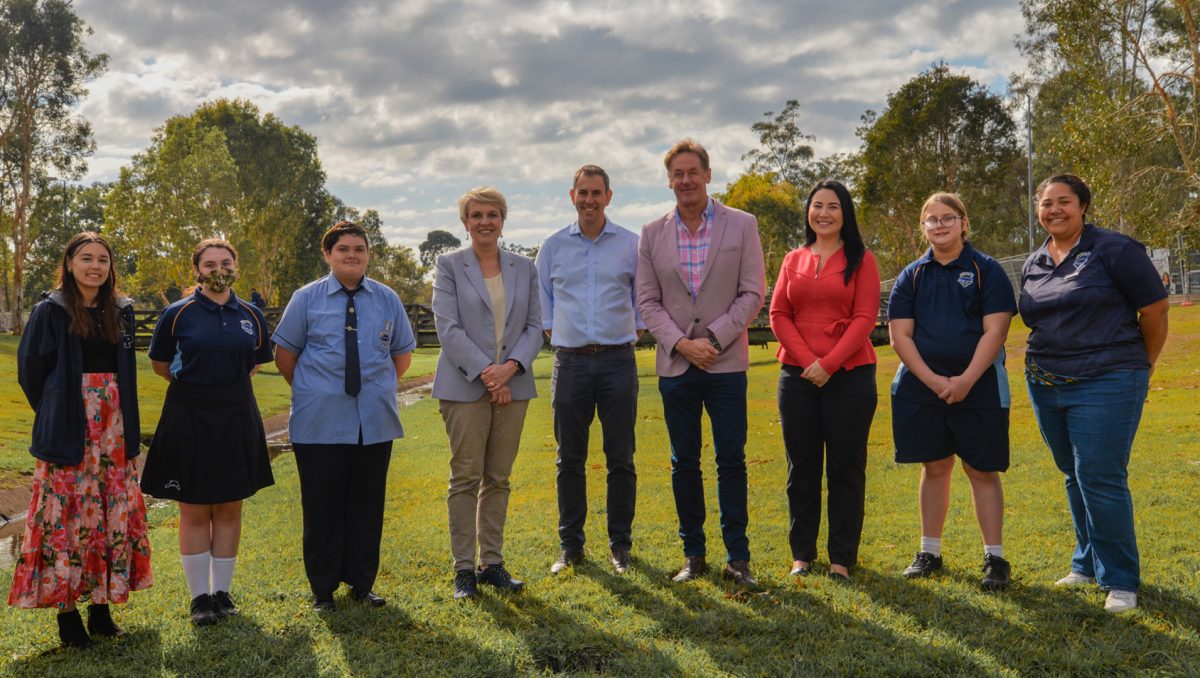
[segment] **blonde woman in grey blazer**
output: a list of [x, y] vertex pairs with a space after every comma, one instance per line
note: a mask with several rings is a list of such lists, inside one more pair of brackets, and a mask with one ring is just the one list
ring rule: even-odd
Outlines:
[[491, 585], [502, 591], [519, 591], [525, 583], [511, 577], [503, 565], [503, 533], [510, 489], [509, 478], [517, 452], [529, 399], [537, 397], [531, 366], [543, 343], [537, 273], [531, 259], [500, 249], [498, 243], [507, 213], [506, 199], [495, 187], [478, 187], [464, 194], [458, 201], [461, 219], [470, 237], [470, 246], [437, 258], [432, 303], [441, 349], [432, 394], [438, 401], [451, 446], [448, 505], [451, 548], [455, 563], [454, 598], [474, 598], [478, 583]]

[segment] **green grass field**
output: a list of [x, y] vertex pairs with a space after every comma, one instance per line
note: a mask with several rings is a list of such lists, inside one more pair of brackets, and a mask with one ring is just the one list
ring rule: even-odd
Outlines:
[[[750, 381], [750, 535], [754, 570], [766, 588], [755, 595], [736, 591], [716, 576], [681, 586], [667, 580], [682, 561], [669, 478], [669, 454], [650, 352], [640, 352], [639, 492], [631, 573], [614, 577], [605, 560], [603, 458], [594, 438], [589, 473], [589, 561], [554, 579], [547, 570], [557, 551], [554, 449], [549, 402], [544, 396], [531, 406], [514, 475], [506, 551], [508, 569], [528, 582], [525, 592], [509, 597], [485, 591], [475, 604], [453, 601], [445, 503], [449, 453], [435, 402], [424, 401], [402, 412], [408, 436], [397, 443], [390, 473], [381, 573], [376, 589], [390, 604], [379, 611], [358, 606], [339, 594], [340, 611], [322, 617], [311, 611], [301, 562], [298, 482], [293, 457], [284, 454], [275, 462], [276, 485], [248, 501], [234, 595], [244, 614], [208, 629], [193, 629], [186, 620], [188, 594], [178, 562], [174, 505], [151, 509], [157, 583], [115, 613], [131, 635], [84, 652], [59, 650], [52, 612], [6, 609], [0, 616], [0, 675], [330, 676], [571, 674], [576, 675], [1195, 675], [1200, 672], [1200, 559], [1195, 502], [1200, 493], [1200, 309], [1171, 310], [1172, 335], [1153, 383], [1130, 469], [1143, 569], [1142, 608], [1128, 615], [1104, 614], [1102, 592], [1057, 590], [1052, 583], [1068, 571], [1073, 538], [1061, 479], [1039, 437], [1020, 376], [1024, 331], [1014, 328], [1008, 351], [1014, 395], [1011, 468], [1004, 478], [1007, 497], [1006, 555], [1014, 566], [1015, 584], [1005, 594], [982, 593], [977, 587], [982, 550], [965, 477], [956, 477], [944, 544], [947, 570], [932, 580], [910, 582], [900, 577], [918, 544], [917, 468], [892, 463], [887, 386], [898, 362], [889, 348], [879, 349], [879, 407], [871, 441], [863, 547], [852, 586], [839, 586], [822, 577], [789, 579], [784, 459], [774, 395], [778, 369], [770, 349], [753, 348]], [[704, 466], [708, 491], [710, 563], [722, 560], [711, 453]], [[548, 395], [549, 360], [535, 364], [542, 396]], [[10, 573], [0, 571], [0, 595], [6, 595]], [[4, 430], [17, 425], [6, 403]]]

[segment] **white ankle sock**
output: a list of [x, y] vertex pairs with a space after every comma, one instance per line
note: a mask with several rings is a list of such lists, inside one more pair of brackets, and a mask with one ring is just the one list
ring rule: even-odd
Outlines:
[[920, 551], [929, 553], [935, 556], [941, 557], [941, 538], [934, 538], [922, 536], [921, 539]]
[[985, 556], [989, 554], [1003, 559], [1003, 548], [1001, 544], [995, 545], [984, 545]]
[[226, 558], [213, 557], [211, 560], [211, 572], [212, 590], [214, 593], [220, 591], [229, 592], [236, 562], [237, 556]]
[[207, 551], [199, 554], [181, 555], [181, 560], [190, 592], [193, 599], [201, 595], [210, 593], [209, 581], [211, 553]]

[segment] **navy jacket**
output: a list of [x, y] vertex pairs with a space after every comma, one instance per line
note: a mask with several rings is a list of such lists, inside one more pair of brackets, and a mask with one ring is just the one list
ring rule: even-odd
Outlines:
[[[61, 291], [43, 294], [44, 299], [33, 308], [18, 348], [18, 381], [35, 413], [30, 451], [34, 457], [47, 462], [69, 466], [82, 462], [86, 429], [85, 410], [82, 392], [83, 356], [80, 338], [69, 330], [70, 320]], [[118, 389], [124, 423], [125, 454], [128, 459], [137, 456], [140, 450], [140, 431], [136, 384], [136, 361], [133, 330], [133, 301], [124, 297], [119, 302], [122, 330], [117, 349]]]

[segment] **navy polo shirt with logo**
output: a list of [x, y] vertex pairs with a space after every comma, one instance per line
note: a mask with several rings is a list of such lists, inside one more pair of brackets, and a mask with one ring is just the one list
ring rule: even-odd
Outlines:
[[[937, 374], [949, 377], [962, 374], [969, 365], [984, 331], [983, 318], [987, 315], [1004, 312], [1016, 313], [1016, 302], [1011, 284], [1003, 269], [994, 258], [978, 252], [967, 241], [957, 259], [943, 265], [934, 258], [932, 248], [905, 268], [896, 279], [890, 295], [888, 309], [889, 319], [914, 319], [913, 340], [922, 359]], [[995, 361], [981, 376], [964, 399], [955, 405], [965, 407], [1008, 407], [1010, 401], [1004, 351], [1002, 347]], [[947, 405], [902, 364], [892, 384], [892, 394], [897, 397], [935, 405]]]
[[1057, 266], [1047, 251], [1048, 240], [1026, 260], [1022, 273], [1022, 288], [1019, 305], [1022, 318], [1031, 331], [1028, 340], [1028, 356], [1042, 369], [1062, 377], [1087, 378], [1118, 370], [1149, 369], [1149, 361], [1138, 321], [1137, 310], [1168, 297], [1161, 278], [1141, 243], [1126, 235], [1086, 223], [1078, 242]]
[[179, 367], [172, 370], [176, 380], [196, 384], [230, 384], [246, 379], [255, 365], [273, 361], [272, 345], [264, 317], [259, 309], [241, 300], [232, 292], [226, 304], [218, 304], [206, 297], [198, 288], [194, 294], [183, 298], [168, 306], [159, 316], [149, 349], [149, 357], [155, 361], [172, 362], [179, 358]]

